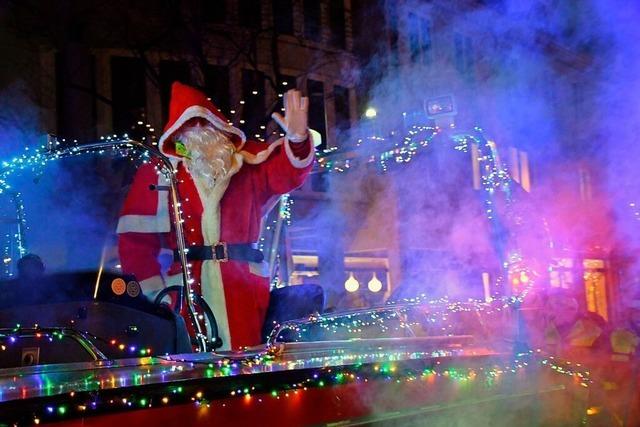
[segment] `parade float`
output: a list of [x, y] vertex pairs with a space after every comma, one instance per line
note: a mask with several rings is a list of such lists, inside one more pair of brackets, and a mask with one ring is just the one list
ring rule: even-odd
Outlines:
[[[465, 133], [424, 127], [412, 129], [403, 143], [372, 158], [386, 168], [391, 162], [407, 162], [438, 135], [451, 141], [454, 149], [477, 157], [482, 171], [483, 199], [493, 231], [505, 258], [503, 281], [511, 275], [528, 276], [526, 289], [487, 301], [454, 302], [447, 300], [404, 299], [371, 309], [323, 313], [323, 298], [317, 287], [301, 285], [276, 290], [270, 304], [289, 307], [289, 317], [273, 311], [265, 322], [264, 344], [235, 352], [220, 352], [215, 318], [192, 289], [184, 239], [179, 186], [171, 162], [150, 146], [126, 139], [70, 146], [52, 138], [46, 146], [5, 162], [0, 176], [3, 256], [0, 307], [0, 424], [27, 425], [53, 422], [69, 425], [150, 424], [175, 425], [233, 424], [244, 425], [426, 425], [453, 425], [474, 420], [474, 425], [574, 425], [585, 418], [588, 392], [592, 380], [585, 367], [534, 352], [522, 343], [517, 308], [535, 277], [504, 228], [511, 196], [507, 176], [496, 157], [494, 144], [484, 138], [479, 130]], [[136, 278], [123, 273], [118, 256], [116, 229], [121, 206], [138, 167], [151, 163], [168, 184], [148, 191], [165, 191], [171, 202], [172, 225], [176, 233], [181, 275], [173, 287], [173, 307], [162, 296], [152, 302], [144, 298]], [[350, 168], [349, 160], [320, 160], [321, 168]], [[499, 196], [503, 217], [493, 206]], [[171, 264], [173, 254], [160, 263]]]

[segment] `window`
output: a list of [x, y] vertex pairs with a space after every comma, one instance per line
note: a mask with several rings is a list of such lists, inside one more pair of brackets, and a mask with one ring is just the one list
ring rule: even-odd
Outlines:
[[239, 21], [240, 25], [249, 28], [261, 28], [261, 0], [240, 0], [238, 3], [238, 11]]
[[287, 91], [292, 89], [296, 89], [297, 85], [296, 79], [294, 76], [290, 76], [280, 74], [277, 79], [278, 85], [278, 93], [282, 94]]
[[212, 98], [212, 102], [219, 108], [226, 117], [229, 117], [230, 102], [229, 85], [229, 73], [227, 68], [223, 66], [211, 65], [207, 65], [205, 68], [205, 92]]
[[592, 200], [593, 196], [592, 189], [591, 175], [589, 171], [582, 167], [578, 169], [579, 178], [580, 192], [581, 200], [586, 201]]
[[584, 91], [582, 85], [576, 83], [571, 84], [572, 94], [572, 101], [574, 113], [576, 118], [581, 118], [584, 114]]
[[186, 84], [190, 84], [191, 81], [189, 63], [182, 61], [170, 61], [161, 61], [159, 66], [160, 76], [160, 89], [162, 108], [163, 122], [166, 122], [168, 117], [168, 111], [171, 94], [171, 87], [174, 81], [179, 81]]
[[118, 134], [128, 132], [134, 139], [143, 136], [131, 134], [133, 126], [143, 117], [146, 107], [146, 97], [145, 84], [144, 65], [140, 59], [127, 57], [112, 57], [111, 62], [112, 108], [113, 128], [114, 132]]
[[307, 82], [307, 95], [309, 98], [309, 127], [320, 133], [322, 138], [322, 144], [316, 149], [321, 150], [326, 148], [326, 124], [324, 98], [325, 98], [323, 82], [309, 79]]
[[273, 15], [275, 31], [280, 34], [293, 35], [293, 7], [292, 0], [273, 0], [272, 7], [273, 5]]
[[[324, 100], [324, 86], [323, 82], [309, 79], [307, 82], [307, 95], [309, 98], [309, 127], [315, 130], [321, 134], [322, 144], [315, 148], [320, 151], [326, 148], [326, 124]], [[329, 175], [326, 171], [319, 173], [315, 173], [311, 175], [311, 187], [313, 191], [320, 192], [326, 192], [329, 188]]]
[[528, 154], [525, 152], [510, 146], [509, 151], [509, 172], [513, 180], [521, 185], [525, 191], [530, 192], [531, 190], [531, 183], [529, 163]]
[[574, 263], [572, 259], [568, 258], [561, 258], [557, 259], [554, 259], [549, 268], [550, 276], [550, 285], [557, 288], [572, 289], [574, 281], [573, 269]]
[[312, 191], [317, 192], [327, 192], [329, 189], [329, 172], [322, 171], [320, 172], [311, 174], [310, 178], [311, 186]]
[[456, 33], [454, 37], [454, 44], [455, 64], [456, 68], [461, 74], [466, 75], [470, 74], [473, 66], [473, 51], [471, 38], [458, 33]]
[[345, 19], [344, 0], [330, 0], [328, 5], [329, 11], [329, 21], [331, 34], [330, 42], [333, 46], [344, 49], [346, 47], [345, 24]]
[[399, 37], [398, 32], [398, 18], [397, 3], [392, 1], [393, 2], [387, 2], [386, 7], [386, 13], [388, 25], [388, 30], [389, 44], [392, 62], [392, 65], [398, 65], [398, 41]]
[[336, 128], [340, 131], [345, 131], [349, 129], [351, 125], [350, 120], [349, 89], [345, 87], [339, 86], [334, 86], [334, 100], [335, 110]]
[[429, 64], [431, 61], [431, 50], [432, 46], [431, 37], [431, 24], [426, 18], [410, 13], [408, 18], [409, 22], [408, 28], [409, 32], [409, 44], [411, 59], [413, 62], [417, 62], [425, 64]]
[[598, 314], [606, 320], [608, 319], [607, 294], [606, 285], [606, 273], [604, 260], [598, 259], [583, 259], [584, 272], [583, 276], [584, 282], [587, 310]]
[[[278, 75], [277, 78], [277, 94], [282, 95], [289, 90], [297, 88], [296, 78], [292, 76]], [[275, 140], [279, 138], [284, 131], [280, 127], [275, 121], [270, 121], [267, 130], [269, 134], [270, 132], [269, 138]], [[273, 112], [277, 112], [284, 115], [283, 110], [282, 110], [284, 106], [283, 101], [283, 97], [279, 96], [276, 104], [273, 108]]]
[[95, 138], [97, 118], [95, 99], [95, 72], [95, 61], [92, 55], [66, 55], [61, 53], [56, 55], [56, 76], [57, 130], [59, 135], [75, 138], [91, 139]]
[[304, 34], [305, 38], [315, 41], [321, 41], [321, 6], [319, 0], [304, 0]]
[[[277, 79], [278, 88], [277, 91], [279, 95], [282, 95], [289, 90], [298, 88], [297, 87], [296, 77], [284, 75], [279, 75]], [[283, 102], [283, 98], [279, 97], [279, 99], [274, 111], [280, 111], [284, 106]]]
[[202, 20], [207, 23], [220, 24], [224, 23], [226, 19], [226, 0], [202, 0]]
[[481, 183], [481, 178], [480, 155], [478, 144], [474, 143], [470, 143], [470, 152], [472, 165], [473, 185], [474, 190], [482, 190]]
[[241, 104], [242, 109], [242, 113], [241, 117], [244, 122], [239, 124], [241, 128], [246, 134], [248, 138], [256, 138], [256, 132], [260, 135], [265, 133], [259, 131], [259, 126], [264, 123], [265, 115], [265, 111], [264, 80], [264, 76], [262, 72], [253, 70], [243, 70], [242, 75], [242, 93], [244, 104]]

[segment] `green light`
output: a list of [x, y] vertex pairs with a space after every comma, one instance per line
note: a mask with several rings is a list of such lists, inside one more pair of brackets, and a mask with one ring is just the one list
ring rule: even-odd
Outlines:
[[277, 396], [277, 391], [273, 390], [271, 393], [272, 396], [275, 397]]
[[147, 402], [147, 400], [145, 399], [141, 399], [140, 401], [140, 405], [142, 406], [146, 406]]
[[319, 381], [318, 385], [321, 387], [324, 386], [324, 381]]
[[66, 412], [66, 407], [62, 406], [61, 405], [58, 409], [58, 413], [61, 415], [64, 415]]
[[247, 394], [248, 392], [249, 394], [249, 389], [248, 388], [244, 388], [243, 391], [243, 393]]

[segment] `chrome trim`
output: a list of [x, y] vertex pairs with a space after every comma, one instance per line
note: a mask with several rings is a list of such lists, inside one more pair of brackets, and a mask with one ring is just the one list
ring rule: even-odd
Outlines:
[[183, 280], [182, 286], [181, 307], [182, 301], [186, 301], [189, 316], [196, 329], [196, 337], [198, 344], [198, 351], [208, 351], [207, 338], [198, 320], [195, 310], [193, 298], [189, 289], [190, 276], [187, 266], [187, 260], [185, 252], [186, 247], [182, 223], [182, 218], [179, 207], [179, 197], [176, 174], [177, 172], [169, 158], [160, 152], [157, 148], [149, 146], [138, 141], [128, 139], [110, 140], [74, 146], [55, 148], [57, 140], [54, 136], [49, 137], [47, 148], [44, 152], [47, 156], [56, 156], [63, 157], [75, 155], [85, 152], [90, 152], [102, 149], [125, 148], [134, 148], [140, 151], [149, 153], [161, 160], [164, 166], [170, 174], [170, 188], [171, 200], [173, 208], [174, 222], [176, 233], [176, 237]]
[[79, 343], [86, 352], [90, 354], [94, 361], [104, 361], [109, 360], [93, 343], [86, 334], [71, 328], [63, 327], [47, 327], [45, 328], [0, 328], [0, 335], [9, 338], [13, 336], [22, 337], [34, 337], [38, 334], [47, 334], [59, 333], [72, 339]]

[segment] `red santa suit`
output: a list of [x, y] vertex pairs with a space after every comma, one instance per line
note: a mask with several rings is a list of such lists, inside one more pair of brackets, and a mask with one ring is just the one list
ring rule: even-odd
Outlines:
[[[205, 95], [193, 88], [176, 82], [172, 87], [170, 118], [159, 141], [160, 151], [171, 159], [176, 169], [186, 247], [212, 246], [222, 242], [229, 244], [249, 244], [257, 242], [265, 209], [274, 197], [292, 191], [303, 183], [311, 168], [314, 156], [313, 144], [308, 140], [295, 144], [284, 138], [270, 144], [246, 140], [243, 132], [231, 125]], [[180, 281], [180, 265], [175, 261], [166, 273], [158, 260], [163, 249], [173, 252], [177, 246], [169, 214], [171, 208], [166, 178], [150, 163], [141, 167], [135, 177], [121, 212], [118, 227], [120, 259], [123, 271], [135, 275], [146, 293]], [[262, 343], [261, 331], [269, 300], [269, 283], [264, 263], [233, 260], [226, 262], [208, 259], [190, 261], [193, 282], [192, 289], [201, 294], [212, 309], [217, 322], [223, 350], [236, 349]], [[171, 136], [188, 121], [195, 118], [204, 119], [231, 138], [236, 148], [230, 170], [209, 189], [195, 176], [191, 175]]]

